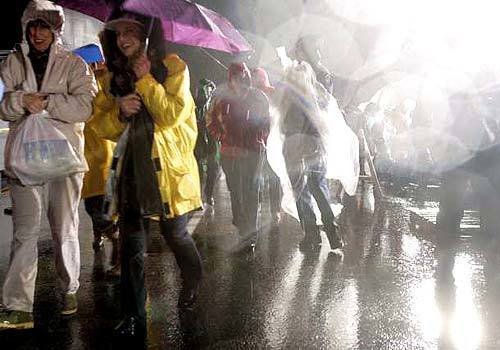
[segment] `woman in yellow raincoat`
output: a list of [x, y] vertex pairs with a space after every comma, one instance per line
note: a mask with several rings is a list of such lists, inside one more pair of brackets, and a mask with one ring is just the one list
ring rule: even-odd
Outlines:
[[192, 308], [202, 274], [201, 260], [197, 248], [187, 230], [188, 213], [202, 206], [196, 158], [193, 153], [197, 135], [195, 104], [191, 95], [188, 69], [185, 63], [176, 55], [165, 55], [163, 36], [159, 22], [154, 25], [147, 54], [145, 55], [146, 29], [151, 19], [119, 10], [115, 12], [106, 24], [102, 39], [103, 49], [109, 72], [101, 79], [101, 88], [94, 102], [94, 119], [91, 126], [99, 136], [114, 141], [118, 141], [111, 169], [111, 176], [116, 178], [116, 210], [118, 215], [121, 239], [121, 303], [123, 319], [115, 329], [117, 336], [146, 338], [146, 323], [144, 273], [144, 255], [146, 238], [151, 219], [159, 219], [160, 230], [174, 254], [180, 268], [183, 283], [179, 299], [179, 308]]

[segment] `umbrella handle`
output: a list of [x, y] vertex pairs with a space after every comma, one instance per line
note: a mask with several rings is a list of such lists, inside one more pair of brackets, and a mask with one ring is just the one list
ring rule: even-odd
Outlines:
[[146, 34], [145, 44], [144, 53], [147, 54], [148, 48], [149, 47], [150, 37], [152, 33], [153, 28], [155, 19], [153, 16], [150, 20], [148, 27], [147, 36]]

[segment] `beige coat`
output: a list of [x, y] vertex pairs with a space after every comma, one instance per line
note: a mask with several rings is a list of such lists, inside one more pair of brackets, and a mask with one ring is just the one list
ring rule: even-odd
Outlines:
[[[60, 43], [61, 27], [53, 26], [55, 40], [50, 49], [50, 53], [46, 71], [39, 92], [48, 94], [48, 105], [47, 110], [51, 116], [51, 121], [67, 138], [82, 158], [84, 150], [84, 123], [92, 114], [92, 101], [97, 91], [95, 79], [89, 68], [82, 59], [63, 47]], [[1, 67], [0, 74], [5, 86], [5, 92], [4, 97], [0, 104], [0, 118], [9, 122], [9, 132], [5, 147], [5, 170], [9, 176], [14, 177], [10, 169], [10, 147], [18, 131], [17, 128], [20, 123], [29, 114], [23, 109], [22, 102], [23, 94], [37, 92], [37, 85], [35, 75], [28, 54], [29, 49], [26, 39], [20, 50], [9, 55]], [[28, 8], [23, 17], [23, 27], [25, 33], [27, 23], [37, 18], [37, 10], [51, 10], [52, 5], [56, 10], [61, 9], [46, 1], [35, 2], [33, 6], [38, 6], [43, 8], [34, 8], [32, 17]], [[64, 18], [61, 12], [59, 17]]]

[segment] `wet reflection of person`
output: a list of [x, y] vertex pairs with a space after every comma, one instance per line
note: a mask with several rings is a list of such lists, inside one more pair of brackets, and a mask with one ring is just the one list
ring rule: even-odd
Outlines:
[[452, 245], [445, 247], [443, 246], [438, 252], [437, 265], [435, 273], [435, 299], [441, 315], [442, 324], [438, 342], [440, 348], [447, 349], [452, 346], [452, 335], [450, 332], [450, 325], [456, 306], [456, 288], [454, 283], [453, 272], [455, 254], [455, 250]]

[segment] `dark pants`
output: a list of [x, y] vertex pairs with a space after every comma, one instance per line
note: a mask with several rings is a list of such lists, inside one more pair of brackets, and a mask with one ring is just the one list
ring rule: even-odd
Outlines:
[[226, 177], [226, 181], [230, 194], [233, 223], [239, 230], [241, 234], [252, 234], [258, 232], [258, 219], [260, 192], [262, 177], [262, 173], [263, 155], [256, 152], [253, 152], [246, 156], [237, 158], [222, 157], [221, 162]]
[[[120, 214], [120, 225], [122, 253], [121, 279], [120, 283], [122, 312], [125, 317], [133, 316], [146, 327], [146, 312], [145, 308], [146, 294], [145, 285], [144, 254], [146, 250], [146, 240], [149, 233], [149, 225], [150, 221], [142, 218], [138, 211], [130, 209]], [[170, 248], [173, 252], [180, 270], [184, 288], [198, 288], [202, 275], [202, 265], [200, 256], [193, 240], [187, 231], [187, 214], [175, 218], [160, 221], [160, 230]]]
[[[203, 189], [204, 198], [207, 202], [213, 198], [213, 194], [216, 183], [220, 173], [220, 165], [217, 159], [216, 154], [210, 154], [204, 158], [197, 158], [198, 167], [200, 179], [200, 184]], [[204, 167], [206, 163], [206, 172], [205, 174]]]
[[305, 138], [294, 137], [293, 139], [285, 139], [284, 146], [284, 153], [287, 170], [290, 179], [296, 202], [297, 209], [301, 225], [306, 235], [306, 238], [317, 239], [319, 231], [318, 232], [313, 204], [313, 196], [321, 213], [322, 221], [326, 230], [333, 229], [335, 218], [330, 206], [330, 194], [328, 184], [326, 177], [326, 165], [323, 157], [323, 153], [315, 140], [309, 137]]
[[89, 197], [84, 199], [85, 210], [90, 217], [92, 222], [93, 230], [95, 238], [101, 238], [102, 235], [106, 233], [113, 233], [117, 230], [113, 222], [105, 219], [103, 213], [103, 207], [104, 195], [99, 195], [97, 196]]

